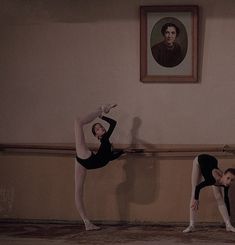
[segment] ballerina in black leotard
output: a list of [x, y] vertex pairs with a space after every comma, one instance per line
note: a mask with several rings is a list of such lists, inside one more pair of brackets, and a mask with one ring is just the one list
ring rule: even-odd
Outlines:
[[[87, 169], [95, 169], [103, 167], [113, 160], [116, 159], [124, 153], [122, 150], [114, 151], [110, 142], [109, 139], [116, 125], [116, 121], [110, 118], [103, 116], [103, 113], [107, 113], [114, 107], [116, 107], [116, 104], [108, 104], [110, 105], [103, 106], [99, 108], [95, 112], [91, 113], [82, 119], [78, 118], [75, 121], [75, 130], [76, 152], [75, 175], [75, 198], [76, 206], [78, 210], [85, 225], [86, 230], [94, 230], [99, 229], [99, 227], [91, 223], [86, 214], [83, 202], [83, 190]], [[83, 130], [83, 126], [93, 121], [93, 120], [99, 117], [110, 124], [108, 131], [99, 123], [95, 123], [92, 128], [92, 131], [95, 137], [96, 137], [100, 140], [101, 144], [96, 154], [90, 151], [85, 141], [85, 138]]]
[[[227, 169], [224, 173], [218, 168], [218, 163], [217, 159], [213, 156], [206, 154], [201, 154], [195, 158], [193, 162], [192, 177], [192, 192], [190, 204], [190, 224], [183, 232], [188, 233], [186, 232], [191, 232], [195, 230], [195, 220], [196, 212], [199, 207], [199, 194], [201, 189], [207, 186], [212, 186], [215, 198], [217, 202], [219, 210], [222, 216], [226, 226], [226, 230], [229, 231], [235, 232], [235, 228], [231, 225], [230, 218], [230, 207], [229, 203], [228, 190], [231, 184], [235, 178], [235, 169], [231, 168]], [[222, 188], [224, 188], [224, 194], [222, 194]], [[200, 182], [202, 177], [204, 178], [202, 182]]]

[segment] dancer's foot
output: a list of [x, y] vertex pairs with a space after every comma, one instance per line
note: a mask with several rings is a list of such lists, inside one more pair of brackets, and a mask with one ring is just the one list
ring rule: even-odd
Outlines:
[[86, 231], [97, 230], [102, 229], [100, 227], [95, 225], [90, 222], [85, 222], [85, 227]]
[[226, 226], [226, 231], [231, 232], [235, 232], [235, 227], [231, 226], [233, 225], [230, 225]]
[[183, 233], [187, 233], [195, 231], [195, 227], [191, 225], [189, 226], [184, 230], [183, 229]]
[[102, 106], [101, 105], [102, 112], [106, 114], [110, 112], [109, 111], [113, 108], [117, 106], [117, 104], [107, 104]]

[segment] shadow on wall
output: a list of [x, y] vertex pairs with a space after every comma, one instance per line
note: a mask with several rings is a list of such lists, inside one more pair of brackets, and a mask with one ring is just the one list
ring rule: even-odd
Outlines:
[[[146, 156], [147, 155], [137, 157], [137, 155], [129, 154], [125, 157], [125, 162], [123, 168], [125, 175], [125, 180], [118, 185], [116, 192], [118, 206], [119, 212], [120, 220], [123, 221], [129, 220], [130, 216], [130, 204], [133, 203], [137, 204], [144, 205], [152, 203], [156, 199], [158, 191], [158, 185], [157, 181], [158, 179], [159, 171], [156, 169], [158, 165], [155, 158], [153, 154]], [[138, 138], [138, 132], [141, 125], [141, 119], [136, 116], [133, 120], [133, 124], [131, 132], [132, 139], [131, 140], [131, 145], [135, 145], [142, 146], [149, 149], [154, 149], [154, 146]]]

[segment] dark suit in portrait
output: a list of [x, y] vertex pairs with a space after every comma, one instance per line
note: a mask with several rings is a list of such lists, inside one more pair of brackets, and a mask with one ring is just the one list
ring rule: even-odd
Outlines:
[[159, 64], [162, 66], [167, 67], [173, 67], [178, 65], [182, 60], [182, 53], [180, 45], [177, 43], [176, 42], [171, 46], [166, 45], [164, 41], [157, 44], [152, 47], [152, 54], [154, 58], [157, 62]]

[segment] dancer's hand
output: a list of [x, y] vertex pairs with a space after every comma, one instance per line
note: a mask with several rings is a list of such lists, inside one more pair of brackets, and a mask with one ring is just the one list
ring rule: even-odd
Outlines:
[[192, 205], [191, 204], [191, 209], [193, 209], [195, 211], [199, 209], [199, 201], [194, 199]]
[[109, 104], [101, 106], [102, 112], [106, 114], [110, 112], [109, 111], [113, 108], [117, 106], [117, 104]]

